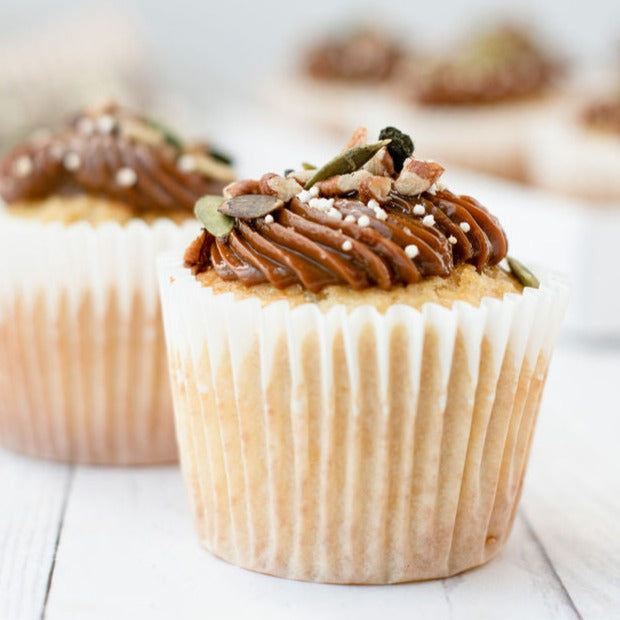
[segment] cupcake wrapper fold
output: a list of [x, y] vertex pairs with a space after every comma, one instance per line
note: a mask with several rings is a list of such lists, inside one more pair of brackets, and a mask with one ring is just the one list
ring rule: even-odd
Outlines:
[[66, 461], [100, 464], [140, 464], [174, 461], [176, 456], [171, 404], [155, 271], [155, 256], [159, 251], [176, 248], [179, 253], [196, 231], [196, 223], [179, 226], [164, 219], [149, 225], [137, 219], [123, 226], [110, 222], [95, 228], [86, 222], [72, 225], [46, 224], [4, 216], [0, 221], [0, 438], [1, 445], [30, 455]]
[[237, 299], [202, 286], [172, 257], [161, 257], [160, 281], [181, 461], [201, 541], [212, 553], [243, 567], [288, 578], [337, 583], [386, 583], [444, 577], [483, 563], [499, 552], [509, 533], [520, 494], [531, 438], [553, 345], [566, 304], [566, 285], [550, 276], [542, 286], [500, 300], [485, 298], [479, 309], [458, 301], [450, 310], [430, 303], [420, 311], [398, 304], [383, 314], [367, 304], [351, 310], [339, 305], [325, 312], [311, 303], [291, 308], [285, 300], [264, 305], [249, 292]]

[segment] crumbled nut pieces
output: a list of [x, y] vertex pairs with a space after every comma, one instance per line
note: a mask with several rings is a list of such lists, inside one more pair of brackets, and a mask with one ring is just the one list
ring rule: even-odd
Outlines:
[[359, 196], [362, 201], [367, 203], [373, 199], [382, 204], [387, 203], [390, 199], [390, 194], [393, 188], [393, 179], [381, 176], [371, 176], [361, 181], [359, 189]]
[[260, 190], [259, 180], [249, 179], [232, 182], [223, 189], [223, 194], [224, 198], [231, 198], [242, 195], [249, 194], [258, 194]]
[[295, 180], [303, 186], [311, 179], [314, 173], [314, 169], [304, 169], [302, 170], [297, 170], [289, 172], [286, 176], [286, 178], [290, 178]]
[[367, 129], [364, 127], [358, 127], [353, 134], [351, 138], [344, 147], [343, 151], [359, 146], [363, 145], [367, 143], [368, 133]]
[[321, 194], [325, 196], [337, 196], [346, 194], [353, 191], [358, 191], [363, 180], [372, 176], [370, 172], [363, 169], [361, 169], [354, 172], [346, 174], [334, 176], [324, 181], [318, 183], [317, 186]]
[[282, 201], [287, 202], [302, 191], [303, 187], [293, 178], [286, 178], [276, 175], [267, 180], [267, 184], [272, 191]]
[[396, 180], [395, 185], [396, 190], [401, 194], [411, 196], [418, 195], [430, 189], [433, 184], [438, 180], [445, 170], [441, 165], [431, 161], [418, 160], [412, 157], [404, 162], [402, 171]]
[[392, 157], [386, 147], [384, 147], [364, 165], [364, 169], [376, 176], [387, 176], [391, 177], [395, 174], [394, 162]]

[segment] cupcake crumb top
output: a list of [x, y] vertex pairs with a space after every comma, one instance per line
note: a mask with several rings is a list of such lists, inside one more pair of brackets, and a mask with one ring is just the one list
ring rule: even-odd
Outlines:
[[444, 169], [439, 163], [414, 158], [412, 140], [394, 128], [389, 128], [391, 137], [368, 143], [366, 130], [358, 130], [344, 151], [319, 168], [289, 172], [284, 177], [270, 172], [256, 180], [241, 180], [226, 186], [222, 195], [202, 198], [195, 211], [206, 227], [185, 253], [185, 265], [196, 274], [213, 273], [221, 280], [236, 281], [248, 287], [266, 284], [280, 290], [296, 286], [318, 295], [325, 287], [342, 286], [355, 290], [376, 288], [388, 291], [398, 286], [414, 284], [436, 277], [448, 279], [459, 265], [469, 264], [479, 272], [498, 264], [507, 254], [507, 239], [497, 219], [473, 198], [454, 194], [439, 183]]

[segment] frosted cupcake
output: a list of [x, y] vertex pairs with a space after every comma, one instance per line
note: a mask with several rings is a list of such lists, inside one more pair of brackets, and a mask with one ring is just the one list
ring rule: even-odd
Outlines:
[[159, 124], [112, 105], [78, 114], [65, 128], [41, 135], [11, 151], [0, 163], [0, 195], [7, 204], [0, 214], [0, 445], [31, 455], [73, 462], [107, 464], [142, 464], [172, 461], [177, 458], [154, 264], [157, 251], [183, 247], [198, 229], [191, 218], [194, 202], [203, 194], [218, 191], [233, 178], [230, 167], [214, 156], [207, 147], [186, 145]]
[[394, 73], [395, 88], [409, 101], [410, 120], [418, 129], [416, 136], [426, 155], [461, 166], [518, 180], [525, 180], [528, 126], [556, 99], [554, 84], [559, 72], [559, 64], [523, 30], [512, 27], [500, 26], [480, 33], [459, 45], [451, 53], [423, 58], [418, 57], [403, 63]]
[[360, 129], [345, 150], [322, 168], [231, 183], [222, 195], [201, 199], [195, 209], [205, 228], [184, 254], [161, 258], [160, 281], [181, 461], [201, 541], [215, 555], [246, 568], [288, 578], [337, 583], [387, 583], [445, 577], [484, 563], [499, 552], [508, 537], [520, 494], [531, 438], [553, 345], [565, 306], [565, 289], [555, 279], [511, 261], [512, 271], [499, 266], [507, 251], [507, 239], [497, 219], [472, 198], [452, 193], [441, 184], [442, 165], [414, 158], [411, 139], [389, 127], [370, 145]]
[[386, 86], [395, 68], [404, 55], [404, 48], [395, 36], [380, 27], [359, 24], [353, 27], [343, 28], [316, 42], [303, 51], [300, 61], [294, 69], [275, 83], [270, 82], [265, 93], [271, 104], [288, 114], [339, 134], [347, 135], [352, 128], [349, 127], [352, 111], [361, 109]]
[[532, 134], [529, 153], [530, 177], [535, 184], [555, 192], [586, 200], [590, 203], [608, 204], [620, 206], [620, 79], [616, 90], [591, 95], [587, 100], [572, 106], [562, 114], [542, 121]]

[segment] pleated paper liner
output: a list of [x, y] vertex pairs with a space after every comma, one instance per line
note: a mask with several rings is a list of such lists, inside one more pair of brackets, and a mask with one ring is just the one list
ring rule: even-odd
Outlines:
[[33, 456], [71, 462], [112, 465], [161, 463], [176, 460], [173, 419], [155, 270], [155, 255], [162, 250], [176, 249], [180, 254], [197, 230], [194, 222], [179, 226], [165, 219], [150, 225], [136, 219], [125, 226], [110, 222], [95, 228], [86, 222], [72, 225], [46, 224], [2, 216], [0, 227], [0, 445]]
[[501, 549], [510, 531], [521, 490], [532, 434], [553, 345], [566, 304], [566, 286], [550, 276], [538, 290], [526, 289], [522, 295], [507, 294], [503, 300], [485, 298], [478, 309], [459, 301], [450, 310], [428, 303], [422, 311], [396, 304], [383, 315], [367, 304], [348, 311], [341, 305], [324, 312], [311, 303], [292, 308], [284, 300], [263, 306], [257, 298], [236, 299], [201, 286], [175, 257], [161, 258], [160, 281], [181, 461], [200, 539], [212, 553], [245, 568], [294, 579], [340, 583], [387, 583], [445, 577], [486, 562]]

